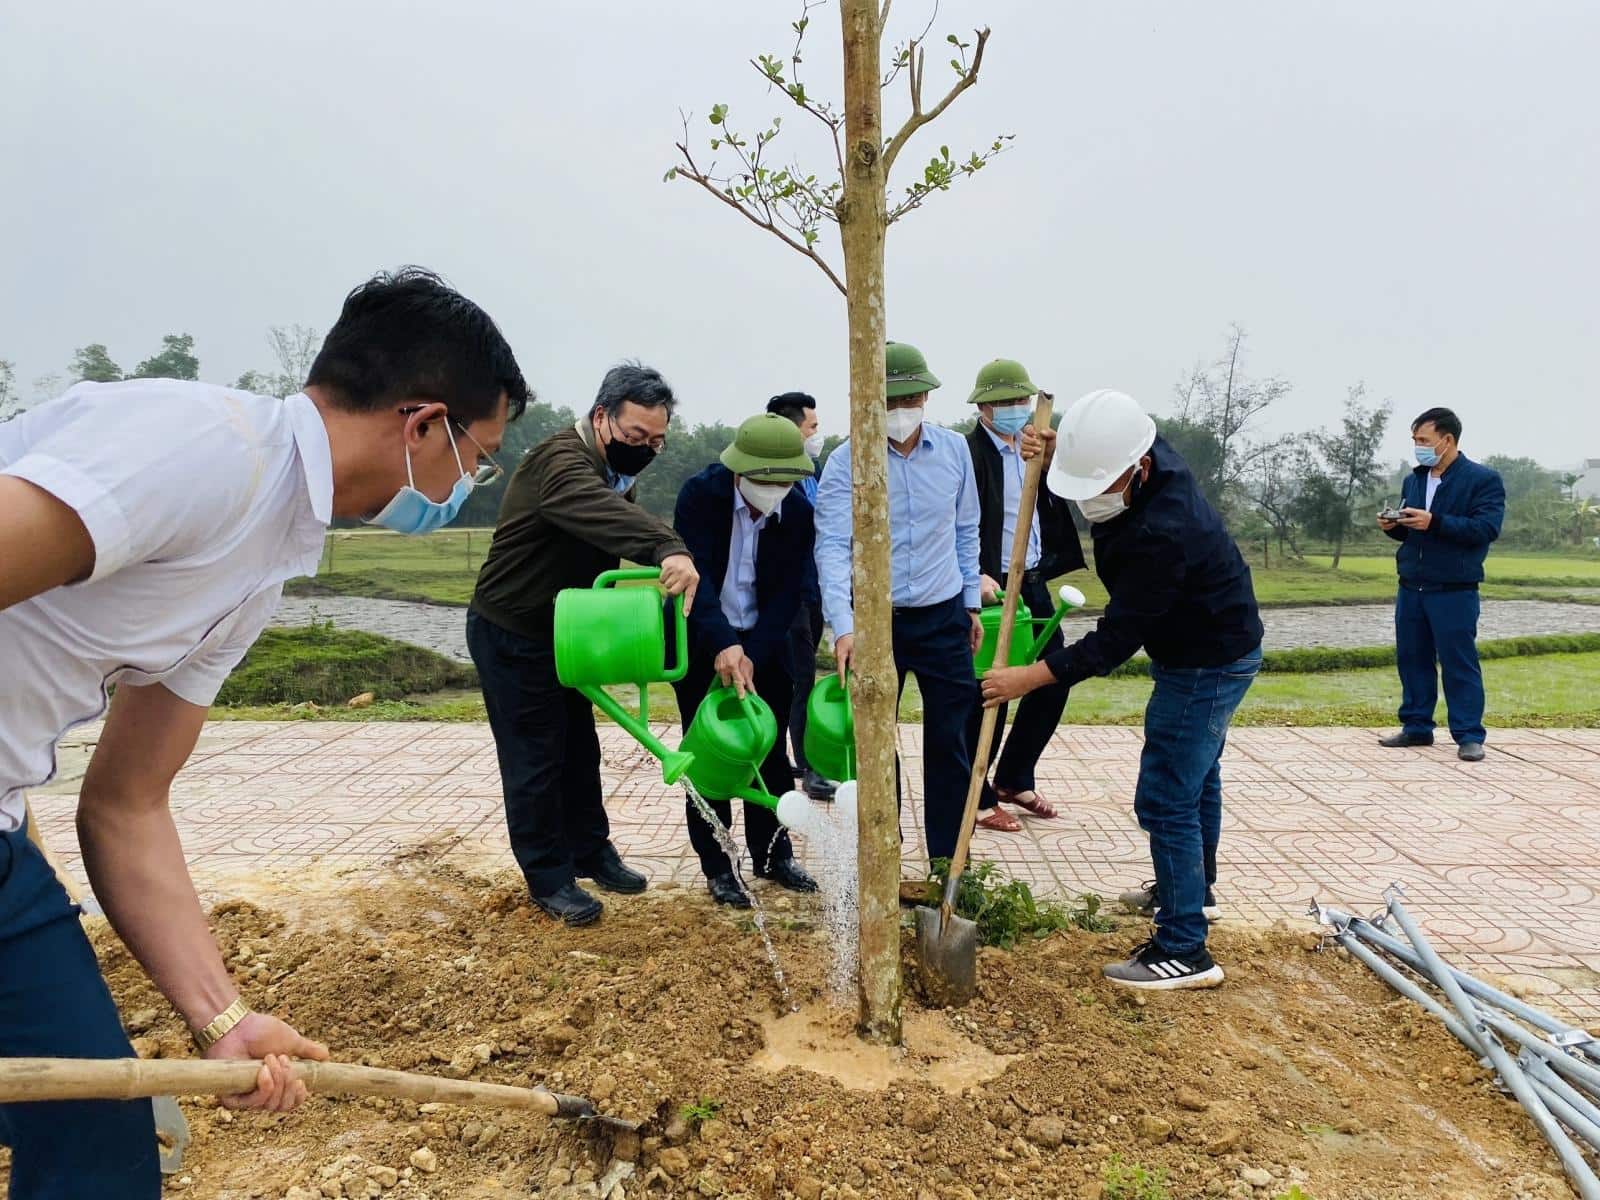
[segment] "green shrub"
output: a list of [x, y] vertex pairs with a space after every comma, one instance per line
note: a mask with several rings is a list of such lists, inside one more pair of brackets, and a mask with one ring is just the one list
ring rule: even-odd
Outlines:
[[311, 702], [321, 705], [338, 705], [361, 693], [371, 692], [380, 700], [397, 700], [412, 694], [476, 686], [475, 671], [422, 647], [365, 632], [336, 629], [330, 624], [294, 628], [266, 630], [224, 684], [216, 702], [223, 705], [251, 705]]
[[[1395, 665], [1395, 647], [1389, 645], [1364, 647], [1310, 647], [1266, 651], [1263, 655], [1262, 673], [1317, 674], [1389, 667]], [[1480, 660], [1593, 652], [1600, 651], [1600, 633], [1546, 635], [1479, 641], [1478, 649]], [[1111, 678], [1141, 677], [1149, 673], [1149, 659], [1139, 655], [1109, 673]]]
[[1164, 1168], [1148, 1168], [1139, 1163], [1125, 1164], [1119, 1156], [1113, 1155], [1104, 1166], [1102, 1174], [1103, 1200], [1171, 1200]]
[[[1024, 937], [1042, 938], [1060, 930], [1078, 928], [1094, 932], [1107, 932], [1113, 924], [1100, 914], [1101, 898], [1092, 892], [1081, 895], [1075, 908], [1053, 901], [1038, 901], [1025, 881], [1005, 878], [994, 862], [984, 861], [969, 865], [958, 887], [954, 912], [976, 923], [981, 944], [1010, 949]], [[940, 903], [950, 864], [947, 858], [935, 858], [931, 865], [927, 899], [932, 906]]]

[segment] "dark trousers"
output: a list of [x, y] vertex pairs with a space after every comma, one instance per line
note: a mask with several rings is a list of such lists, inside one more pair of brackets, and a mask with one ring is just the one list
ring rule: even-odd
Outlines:
[[[923, 703], [923, 770], [925, 834], [930, 858], [952, 857], [959, 832], [971, 767], [967, 729], [981, 698], [973, 666], [970, 619], [959, 593], [946, 602], [923, 607], [894, 608], [892, 622], [893, 651], [901, 691], [908, 674], [916, 677]], [[897, 799], [901, 788], [897, 761]]]
[[1155, 915], [1155, 941], [1164, 953], [1184, 958], [1206, 945], [1207, 923], [1203, 910], [1206, 887], [1215, 882], [1215, 864], [1222, 819], [1220, 762], [1232, 716], [1260, 670], [1262, 660], [1259, 648], [1235, 662], [1219, 668], [1167, 668], [1153, 663], [1150, 672], [1155, 684], [1145, 712], [1144, 740], [1134, 801], [1135, 816], [1148, 835], [1160, 906]]
[[790, 629], [788, 641], [793, 698], [788, 714], [788, 732], [792, 748], [793, 762], [803, 771], [809, 766], [803, 752], [809, 694], [816, 679], [817, 654], [823, 631], [823, 620], [819, 605], [802, 604]]
[[[771, 863], [792, 858], [793, 850], [787, 831], [782, 830], [774, 813], [759, 804], [743, 803], [745, 840], [756, 875], [768, 875]], [[780, 720], [789, 710], [793, 688], [785, 655], [755, 662], [755, 691]], [[730, 871], [734, 866], [717, 842], [712, 830], [692, 801], [685, 801], [686, 821], [692, 845], [707, 878]], [[682, 726], [686, 731], [701, 701], [716, 681], [712, 655], [695, 654], [683, 681], [675, 685]], [[771, 795], [780, 796], [794, 787], [783, 744], [783, 728], [780, 723], [778, 737], [759, 769], [760, 783]], [[726, 829], [732, 827], [732, 802], [714, 800], [705, 800]]]
[[1398, 590], [1395, 611], [1397, 668], [1403, 690], [1399, 716], [1405, 733], [1430, 736], [1434, 733], [1439, 678], [1442, 674], [1450, 732], [1456, 744], [1485, 741], [1483, 721], [1485, 697], [1476, 643], [1480, 596], [1476, 588], [1444, 591], [1424, 591], [1402, 585]]
[[592, 865], [609, 843], [609, 823], [603, 802], [600, 775], [600, 752], [591, 702], [578, 691], [562, 686], [557, 679], [553, 641], [550, 637], [528, 638], [504, 628], [471, 610], [467, 618], [467, 644], [479, 677], [500, 766], [508, 831], [513, 853], [534, 896], [547, 896], [574, 882], [579, 870]]
[[[986, 779], [981, 807], [990, 809], [998, 802], [995, 787], [1012, 792], [1032, 791], [1036, 786], [1035, 769], [1050, 739], [1058, 729], [1070, 689], [1059, 683], [1053, 683], [1030, 693], [1022, 699], [1008, 737], [1004, 736], [1009, 705], [1000, 706], [995, 735], [990, 745], [989, 764], [993, 767], [998, 756], [999, 763], [993, 777], [993, 788]], [[1046, 620], [1054, 613], [1054, 605], [1047, 581], [1033, 571], [1023, 575], [1021, 599], [1035, 619]], [[980, 705], [974, 712], [968, 727], [969, 756], [975, 754], [983, 710]], [[1041, 657], [1059, 648], [1064, 642], [1059, 628], [1053, 631], [1041, 652]]]
[[[74, 906], [46, 862], [22, 831], [0, 834], [0, 1057], [124, 1058], [134, 1054]], [[11, 1147], [10, 1200], [153, 1200], [161, 1194], [157, 1143], [151, 1101], [145, 1100], [0, 1104], [0, 1143]]]

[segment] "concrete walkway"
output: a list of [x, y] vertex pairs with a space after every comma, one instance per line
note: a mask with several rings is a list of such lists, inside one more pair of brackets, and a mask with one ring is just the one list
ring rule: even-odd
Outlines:
[[[1600, 1025], [1600, 730], [1494, 731], [1485, 763], [1461, 764], [1448, 746], [1412, 751], [1379, 751], [1371, 731], [1335, 728], [1246, 728], [1233, 732], [1225, 762], [1226, 821], [1218, 891], [1230, 919], [1262, 923], [1303, 915], [1312, 897], [1359, 912], [1375, 910], [1389, 881], [1405, 882], [1411, 908], [1460, 967], [1518, 977], [1536, 1002]], [[196, 877], [212, 898], [249, 885], [244, 877], [317, 865], [376, 880], [397, 853], [426, 842], [447, 846], [453, 862], [510, 867], [492, 739], [483, 725], [217, 722], [207, 726], [194, 758], [173, 787], [172, 806]], [[1044, 893], [1069, 897], [1088, 890], [1111, 896], [1149, 876], [1147, 845], [1129, 810], [1141, 739], [1138, 729], [1064, 726], [1039, 771], [1041, 789], [1065, 814], [1055, 821], [1028, 820], [1020, 835], [978, 831], [973, 858], [994, 860]], [[615, 838], [629, 862], [658, 880], [701, 886], [684, 830], [682, 793], [662, 785], [655, 764], [619, 728], [601, 727], [605, 781]], [[60, 779], [32, 800], [47, 838], [75, 875], [82, 875], [73, 822], [76, 789], [97, 731], [91, 725], [63, 748]], [[899, 730], [911, 799], [904, 811], [906, 870], [922, 863], [920, 728]]]
[[[422, 646], [466, 662], [465, 609], [358, 597], [286, 597], [273, 623], [289, 627], [331, 621], [335, 626], [373, 632]], [[1345, 647], [1391, 645], [1394, 636], [1392, 605], [1352, 605], [1264, 608], [1265, 648], [1282, 649], [1316, 646]], [[1576, 603], [1486, 599], [1481, 606], [1480, 637], [1488, 639], [1600, 631], [1600, 607]], [[1079, 617], [1063, 622], [1069, 640], [1092, 628], [1093, 618]]]

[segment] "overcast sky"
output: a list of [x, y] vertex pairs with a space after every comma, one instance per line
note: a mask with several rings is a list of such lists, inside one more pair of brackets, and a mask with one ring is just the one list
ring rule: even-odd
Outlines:
[[[74, 347], [100, 340], [127, 370], [176, 330], [195, 335], [203, 378], [224, 382], [270, 362], [269, 324], [330, 325], [345, 291], [376, 268], [415, 261], [439, 270], [496, 316], [542, 398], [579, 406], [613, 360], [637, 355], [668, 374], [690, 420], [740, 419], [778, 390], [812, 390], [832, 431], [846, 423], [844, 303], [816, 269], [685, 182], [663, 183], [684, 107], [702, 155], [710, 103], [728, 102], [740, 127], [784, 111], [794, 152], [820, 173], [832, 156], [796, 113], [768, 97], [746, 58], [787, 48], [797, 4], [772, 2], [278, 0], [273, 4], [18, 2], [0, 5], [0, 351], [23, 383], [65, 367]], [[1015, 148], [889, 233], [889, 334], [920, 345], [945, 383], [931, 411], [941, 421], [960, 418], [975, 370], [991, 356], [1016, 357], [1062, 399], [1111, 385], [1167, 412], [1174, 380], [1197, 359], [1215, 357], [1233, 320], [1250, 330], [1250, 370], [1294, 383], [1268, 430], [1304, 429], [1332, 419], [1353, 381], [1396, 404], [1395, 458], [1411, 415], [1436, 402], [1459, 410], [1469, 454], [1528, 454], [1554, 465], [1600, 454], [1600, 7], [1585, 0], [1081, 2], [944, 0], [935, 27], [927, 90], [949, 83], [942, 36], [987, 21], [995, 30], [979, 84], [907, 148], [894, 182], [901, 186], [943, 142], [957, 155], [1007, 131]], [[813, 14], [810, 90], [837, 95], [837, 8]], [[919, 30], [930, 9], [922, 0], [897, 0], [891, 38]], [[887, 119], [903, 115], [904, 92], [894, 90]]]

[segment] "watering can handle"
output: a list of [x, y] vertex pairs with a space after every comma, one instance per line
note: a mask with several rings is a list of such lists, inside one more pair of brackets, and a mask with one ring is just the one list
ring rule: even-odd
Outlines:
[[[672, 671], [664, 675], [660, 681], [670, 683], [681, 681], [685, 677], [688, 667], [688, 633], [683, 594], [672, 596], [674, 616], [674, 631], [677, 651], [673, 658], [676, 665]], [[601, 590], [621, 582], [660, 580], [660, 568], [629, 568], [607, 571], [597, 576], [592, 587], [596, 590]], [[641, 708], [643, 717], [647, 717], [643, 692], [641, 686]]]

